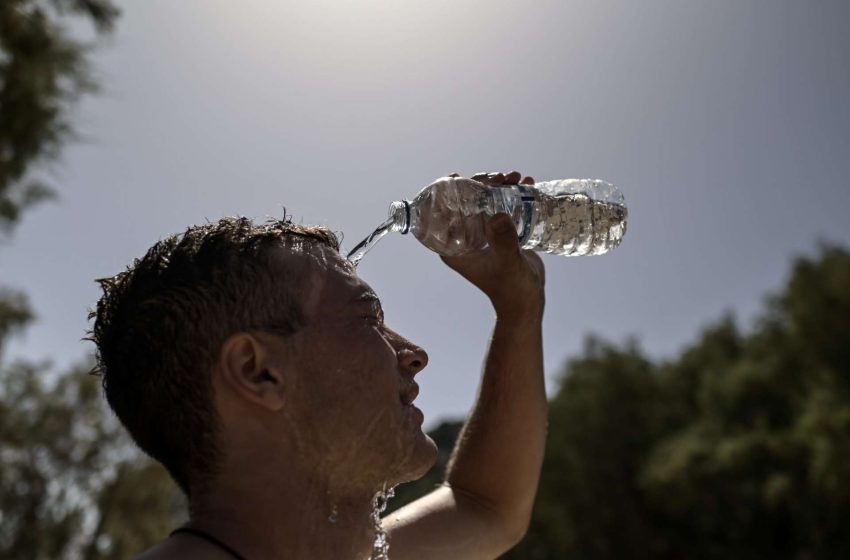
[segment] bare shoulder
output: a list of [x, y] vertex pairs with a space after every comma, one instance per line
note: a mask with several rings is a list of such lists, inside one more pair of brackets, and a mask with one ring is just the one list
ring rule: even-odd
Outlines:
[[177, 558], [176, 551], [171, 550], [175, 547], [172, 546], [171, 539], [168, 539], [160, 543], [142, 553], [134, 558], [134, 560], [162, 560], [174, 558]]
[[184, 535], [175, 535], [147, 550], [133, 560], [190, 560], [194, 559], [215, 560], [231, 560], [233, 559], [221, 550], [208, 544], [205, 541]]
[[133, 560], [169, 560], [184, 557], [180, 555], [185, 553], [185, 543], [182, 547], [174, 538], [169, 538], [164, 541], [145, 551]]

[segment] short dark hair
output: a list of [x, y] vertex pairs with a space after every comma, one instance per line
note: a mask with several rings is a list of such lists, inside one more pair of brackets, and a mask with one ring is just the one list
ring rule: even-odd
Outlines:
[[188, 497], [190, 476], [194, 485], [204, 485], [212, 479], [221, 454], [216, 439], [219, 422], [213, 400], [210, 371], [222, 343], [235, 332], [271, 331], [287, 337], [305, 324], [298, 291], [304, 280], [302, 272], [272, 266], [272, 249], [297, 240], [322, 244], [339, 251], [339, 238], [327, 228], [297, 225], [285, 218], [256, 225], [248, 218], [233, 217], [188, 228], [185, 233], [158, 241], [146, 254], [117, 276], [97, 280], [104, 293], [88, 318], [95, 320], [88, 337], [97, 345], [95, 372], [101, 374], [106, 399], [139, 447], [163, 464]]

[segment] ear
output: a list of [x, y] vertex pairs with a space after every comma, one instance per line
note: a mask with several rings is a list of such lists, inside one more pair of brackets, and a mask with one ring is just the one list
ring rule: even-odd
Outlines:
[[272, 411], [280, 410], [284, 405], [283, 374], [280, 364], [275, 362], [267, 344], [252, 334], [244, 333], [237, 333], [228, 338], [220, 349], [218, 368], [224, 384], [239, 396]]

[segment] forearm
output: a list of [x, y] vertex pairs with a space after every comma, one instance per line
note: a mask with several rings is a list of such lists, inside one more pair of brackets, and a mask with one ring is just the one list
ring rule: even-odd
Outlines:
[[539, 479], [544, 453], [547, 423], [547, 405], [543, 367], [541, 318], [535, 317], [519, 321], [497, 318], [486, 361], [478, 399], [456, 445], [447, 471], [446, 482], [453, 488], [471, 496], [503, 518], [515, 530], [524, 530], [530, 516]]

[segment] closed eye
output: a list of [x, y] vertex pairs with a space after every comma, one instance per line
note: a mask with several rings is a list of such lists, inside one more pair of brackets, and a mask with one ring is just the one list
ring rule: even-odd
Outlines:
[[361, 318], [377, 326], [383, 327], [384, 321], [384, 314], [379, 301], [376, 297], [369, 297], [366, 301], [369, 306], [361, 308]]
[[378, 323], [383, 325], [384, 319], [384, 315], [382, 310], [379, 304], [376, 302], [370, 306], [369, 312], [362, 317]]
[[372, 315], [367, 315], [362, 317], [364, 319], [368, 322], [372, 323], [378, 326], [383, 326], [383, 321], [380, 317]]

